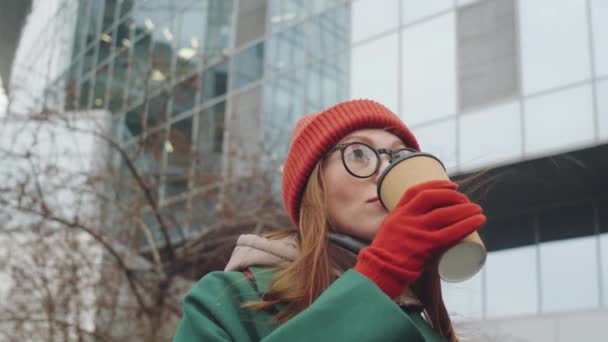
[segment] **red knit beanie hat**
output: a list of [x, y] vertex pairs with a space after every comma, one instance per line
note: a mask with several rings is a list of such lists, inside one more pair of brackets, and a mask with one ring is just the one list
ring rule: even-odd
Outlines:
[[407, 147], [419, 150], [419, 146], [414, 136], [400, 118], [383, 105], [371, 100], [362, 99], [342, 102], [320, 112], [303, 117], [297, 124], [293, 133], [287, 157], [283, 167], [282, 191], [284, 204], [293, 223], [298, 227], [299, 221], [300, 202], [308, 179], [313, 168], [328, 150], [336, 144], [346, 135], [359, 129], [390, 128], [390, 132], [401, 138]]

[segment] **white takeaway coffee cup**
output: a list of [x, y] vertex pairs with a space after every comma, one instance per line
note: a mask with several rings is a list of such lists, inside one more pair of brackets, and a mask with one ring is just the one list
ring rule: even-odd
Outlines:
[[[378, 183], [378, 198], [385, 208], [389, 211], [393, 209], [407, 189], [417, 184], [433, 180], [449, 180], [446, 170], [441, 161], [431, 153], [415, 152], [396, 159], [384, 170]], [[438, 273], [443, 280], [449, 282], [461, 282], [469, 279], [479, 272], [485, 263], [487, 255], [486, 248], [476, 230], [457, 244], [444, 251], [439, 260]]]

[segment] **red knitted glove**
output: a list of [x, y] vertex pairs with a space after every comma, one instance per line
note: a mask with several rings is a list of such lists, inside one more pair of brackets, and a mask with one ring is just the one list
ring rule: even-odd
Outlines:
[[362, 249], [354, 269], [369, 278], [392, 299], [396, 298], [421, 275], [428, 263], [439, 253], [456, 244], [486, 222], [486, 218], [482, 213], [482, 208], [469, 200], [467, 196], [457, 191], [457, 184], [446, 180], [434, 180], [419, 184], [407, 190], [396, 206], [386, 217], [370, 246]]

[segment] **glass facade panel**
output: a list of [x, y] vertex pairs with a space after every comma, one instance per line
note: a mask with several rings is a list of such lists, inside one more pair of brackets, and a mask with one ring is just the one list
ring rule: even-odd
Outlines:
[[[396, 33], [391, 35], [375, 40], [353, 48], [351, 54], [350, 77], [350, 98], [370, 98], [378, 101], [397, 113], [399, 111], [398, 104], [398, 67], [398, 37]], [[377, 52], [382, 50], [382, 54]]]
[[194, 196], [191, 201], [192, 205], [189, 227], [192, 234], [199, 234], [209, 227], [213, 222], [214, 217], [217, 212], [219, 200], [219, 190], [214, 188], [212, 189], [208, 189]]
[[206, 2], [196, 3], [190, 6], [176, 16], [178, 40], [176, 48], [177, 52], [176, 67], [176, 77], [179, 78], [190, 74], [199, 68], [203, 58], [205, 30], [207, 25], [207, 17], [208, 11]]
[[163, 124], [167, 119], [167, 111], [168, 103], [170, 98], [169, 94], [165, 91], [161, 91], [161, 92], [153, 96], [148, 100], [147, 107], [147, 111], [146, 120], [147, 126], [151, 128]]
[[128, 51], [124, 50], [121, 54], [117, 55], [113, 62], [113, 73], [111, 86], [109, 91], [108, 108], [112, 113], [120, 113], [123, 109], [125, 86], [127, 79], [127, 74], [129, 66], [128, 59]]
[[515, 5], [514, 0], [504, 0], [502, 1], [488, 1], [458, 9], [458, 32], [458, 69], [459, 91], [459, 105], [460, 109], [476, 107], [494, 102], [506, 98], [514, 97], [519, 94], [518, 45], [516, 40]]
[[269, 0], [269, 12], [270, 10], [269, 18], [271, 30], [274, 32], [280, 30], [301, 20], [308, 14], [308, 8], [307, 4], [310, 3], [300, 0]]
[[402, 0], [402, 23], [407, 24], [441, 12], [452, 8], [455, 1], [449, 0], [432, 0], [428, 1], [406, 0]]
[[240, 52], [234, 57], [234, 69], [231, 84], [231, 89], [236, 89], [261, 79], [263, 72], [264, 42], [261, 42]]
[[204, 104], [210, 100], [223, 95], [227, 92], [228, 72], [229, 63], [226, 61], [212, 66], [204, 71], [201, 78], [200, 93], [200, 103]]
[[482, 109], [459, 116], [460, 130], [459, 138], [460, 144], [459, 163], [462, 169], [471, 169], [503, 161], [512, 160], [521, 157], [523, 141], [521, 127], [520, 107], [518, 102], [511, 102], [494, 107]]
[[174, 86], [173, 91], [172, 116], [176, 116], [184, 112], [189, 111], [193, 109], [196, 103], [196, 97], [198, 93], [199, 81], [200, 83], [198, 74], [197, 74], [181, 82]]
[[267, 0], [249, 0], [247, 1], [238, 1], [238, 12], [236, 26], [237, 26], [236, 33], [236, 47], [240, 46], [246, 43], [257, 39], [265, 35]]
[[125, 115], [124, 127], [122, 131], [123, 135], [122, 141], [127, 142], [138, 136], [143, 132], [145, 108], [144, 103], [127, 111]]
[[387, 31], [397, 28], [399, 21], [399, 0], [360, 0], [352, 3], [351, 18], [350, 24], [351, 32], [351, 41], [355, 43]]
[[600, 253], [599, 256], [602, 288], [603, 306], [608, 308], [608, 200], [601, 200], [596, 205], [596, 210], [598, 214], [599, 224]]
[[454, 18], [454, 14], [447, 14], [415, 26], [405, 28], [402, 32], [402, 94], [401, 92], [402, 102], [401, 114], [404, 121], [410, 125], [415, 125], [428, 121], [455, 114], [456, 110], [456, 98]]
[[193, 121], [192, 117], [188, 117], [177, 122], [173, 123], [170, 127], [168, 139], [165, 143], [164, 150], [167, 155], [167, 167], [165, 173], [165, 196], [166, 198], [186, 192], [188, 189], [189, 172], [192, 159], [192, 133]]
[[587, 31], [586, 1], [552, 0], [539, 0], [537, 1], [519, 1], [519, 18], [521, 55], [523, 76], [523, 93], [528, 94], [590, 78], [589, 41]]
[[194, 168], [194, 186], [201, 186], [215, 182], [220, 176], [222, 161], [222, 153], [224, 149], [224, 137], [225, 117], [226, 103], [223, 101], [201, 111], [198, 115], [198, 125], [196, 145], [196, 152]]
[[[457, 167], [456, 152], [456, 124], [454, 119], [449, 119], [430, 125], [412, 129], [419, 143], [422, 147], [423, 151], [431, 153], [438, 157], [442, 162], [449, 172], [453, 170]], [[405, 122], [407, 122], [407, 118], [405, 118]]]
[[93, 94], [92, 103], [93, 108], [104, 108], [107, 106], [106, 102], [106, 92], [108, 84], [109, 72], [109, 68], [107, 64], [98, 70], [95, 75], [95, 81], [92, 96]]
[[85, 45], [87, 49], [92, 48], [94, 44], [98, 42], [99, 37], [98, 33], [101, 27], [100, 23], [101, 17], [103, 13], [104, 7], [104, 1], [97, 0], [93, 1], [90, 1], [90, 5], [88, 11], [89, 20], [87, 20], [89, 23], [87, 28], [86, 43]]
[[167, 137], [165, 129], [147, 134], [141, 141], [143, 152], [137, 160], [137, 168], [146, 185], [151, 191], [155, 199], [158, 199], [158, 195], [160, 182], [162, 158], [164, 148]]
[[348, 99], [349, 85], [349, 62], [350, 58], [349, 54], [339, 54], [327, 58], [317, 63], [308, 66], [307, 94], [308, 94], [306, 113], [317, 112], [341, 101]]
[[305, 45], [306, 41], [305, 28], [305, 24], [300, 24], [272, 36], [268, 41], [266, 59], [267, 70], [279, 72], [286, 67], [290, 68], [304, 63], [306, 55], [306, 49]]
[[156, 39], [153, 43], [150, 58], [151, 68], [149, 78], [149, 87], [153, 90], [169, 85], [172, 79], [172, 73], [173, 43], [172, 33], [167, 33], [169, 32], [167, 28], [165, 28], [166, 36], [164, 39]]
[[317, 59], [329, 54], [336, 52], [340, 52], [347, 49], [350, 44], [350, 9], [348, 5], [341, 5], [312, 18], [308, 27], [308, 37], [307, 41], [308, 55], [308, 59]]
[[591, 142], [594, 136], [593, 110], [590, 85], [583, 86], [533, 98], [525, 101], [525, 129], [526, 153], [545, 153], [560, 148], [572, 148], [573, 145]]
[[262, 121], [262, 91], [261, 86], [257, 86], [247, 91], [237, 94], [232, 99], [227, 129], [230, 133], [229, 148], [229, 153], [231, 160], [230, 176], [241, 177], [247, 177], [258, 167], [262, 153], [263, 132]]
[[[169, 229], [168, 232], [169, 237], [172, 242], [178, 242], [183, 240], [187, 235], [189, 231], [189, 225], [188, 206], [186, 200], [182, 200], [172, 203], [164, 207], [161, 211], [163, 218]], [[165, 238], [161, 237], [156, 240], [163, 242]]]
[[598, 113], [599, 135], [601, 140], [608, 141], [608, 80], [597, 83], [597, 92], [596, 92], [598, 107]]
[[521, 215], [505, 218], [497, 218], [490, 217], [486, 225], [479, 233], [488, 251], [495, 251], [537, 244], [536, 231], [534, 224], [534, 217], [530, 215]]
[[264, 139], [271, 158], [277, 160], [286, 155], [292, 131], [295, 126], [298, 119], [306, 113], [305, 106], [305, 99], [300, 95], [305, 93], [306, 89], [306, 73], [305, 69], [299, 69], [284, 74], [278, 75], [269, 80], [265, 88], [265, 103], [264, 107], [265, 113], [264, 117], [265, 121], [264, 126], [266, 130]]
[[136, 41], [133, 47], [132, 55], [130, 66], [130, 73], [128, 91], [128, 105], [130, 106], [135, 105], [143, 101], [147, 91], [148, 75], [150, 71], [150, 60], [149, 60], [151, 44], [152, 44], [151, 35], [146, 34]]
[[604, 76], [608, 75], [608, 40], [605, 38], [608, 37], [608, 21], [605, 19], [608, 18], [608, 4], [606, 1], [598, 0], [591, 0], [591, 15], [593, 27], [592, 26], [594, 50], [595, 54], [594, 58], [595, 62], [595, 72], [597, 76]]
[[537, 275], [538, 271], [537, 266], [537, 250], [536, 246], [525, 247], [510, 249], [489, 253], [484, 267], [486, 274], [486, 307], [487, 317], [492, 318], [507, 316], [534, 314], [538, 313], [538, 286]]
[[595, 230], [593, 219], [593, 209], [591, 205], [585, 204], [573, 206], [561, 207], [544, 211], [540, 213], [538, 218], [540, 230], [539, 233], [540, 241], [545, 242], [569, 239], [580, 236], [589, 236], [594, 234]]
[[227, 50], [231, 45], [231, 38], [233, 30], [231, 23], [233, 2], [232, 0], [209, 0], [208, 5], [208, 25], [206, 29], [206, 34], [204, 46], [205, 52], [206, 59], [225, 56]]
[[548, 242], [540, 245], [542, 302], [541, 312], [546, 313], [582, 309], [596, 308], [599, 304], [597, 244], [595, 236], [560, 241]]
[[81, 81], [79, 92], [78, 103], [79, 108], [84, 109], [89, 108], [89, 98], [91, 87], [91, 83], [90, 79], [86, 79]]

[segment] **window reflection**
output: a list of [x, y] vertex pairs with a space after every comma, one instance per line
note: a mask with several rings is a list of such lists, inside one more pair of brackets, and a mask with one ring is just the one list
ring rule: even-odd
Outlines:
[[348, 82], [349, 76], [349, 54], [339, 54], [327, 58], [317, 63], [308, 66], [308, 95], [307, 112], [314, 112], [319, 111], [329, 106], [347, 99], [348, 98], [349, 86]]
[[219, 200], [219, 189], [215, 188], [208, 188], [200, 192], [192, 198], [192, 209], [189, 224], [192, 234], [198, 234], [205, 230], [214, 221], [213, 218], [217, 212]]
[[584, 203], [584, 204], [565, 207], [561, 207], [550, 210], [544, 211], [539, 214], [538, 220], [540, 232], [539, 233], [540, 241], [543, 242], [569, 239], [579, 236], [588, 236], [594, 234], [593, 209], [591, 205]]
[[104, 108], [107, 106], [105, 102], [106, 100], [106, 88], [108, 85], [108, 66], [106, 65], [97, 71], [95, 78], [95, 83], [93, 92], [93, 96], [92, 100], [93, 108]]
[[[172, 42], [167, 40], [166, 39], [155, 39], [153, 43], [150, 58], [150, 63], [151, 65], [149, 79], [149, 85], [152, 90], [157, 89], [169, 84], [172, 78], [171, 71], [171, 66], [173, 54], [173, 49]], [[172, 33], [167, 36], [171, 37]]]
[[595, 60], [595, 72], [597, 76], [608, 75], [608, 42], [605, 38], [608, 34], [608, 22], [604, 19], [608, 17], [608, 4], [606, 1], [598, 0], [591, 0], [591, 14], [593, 26], [594, 49], [595, 55], [594, 62]]
[[118, 5], [119, 7], [120, 5], [120, 1], [118, 0], [105, 0], [104, 3], [104, 9], [102, 17], [102, 32], [107, 32], [114, 22], [114, 15]]
[[315, 17], [311, 20], [308, 31], [308, 54], [310, 59], [320, 58], [333, 52], [341, 51], [347, 49], [350, 43], [350, 9], [348, 5], [343, 5], [330, 10]]
[[234, 57], [234, 69], [232, 87], [234, 89], [242, 87], [258, 80], [262, 77], [263, 71], [264, 43], [261, 42], [240, 52]]
[[123, 131], [123, 141], [126, 142], [138, 136], [142, 133], [144, 124], [144, 104], [143, 104], [131, 109], [126, 113], [125, 117], [125, 121]]
[[100, 28], [100, 14], [102, 13], [104, 4], [103, 1], [91, 1], [89, 7], [89, 11], [87, 15], [89, 16], [87, 33], [86, 38], [86, 48], [92, 47], [93, 44], [98, 41], [99, 38], [97, 33]]
[[590, 77], [590, 65], [588, 29], [585, 1], [562, 1], [538, 0], [536, 1], [520, 1], [518, 8], [519, 21], [522, 71], [524, 93], [528, 94], [580, 81]]
[[220, 175], [221, 169], [223, 144], [225, 109], [225, 102], [223, 101], [201, 111], [198, 115], [198, 127], [196, 147], [194, 185], [199, 186], [211, 183], [217, 180]]
[[270, 23], [272, 32], [275, 32], [303, 19], [307, 14], [307, 1], [297, 0], [269, 0]]
[[289, 144], [290, 135], [298, 119], [306, 113], [305, 100], [302, 95], [306, 90], [306, 69], [298, 69], [298, 70], [276, 76], [269, 80], [265, 87], [264, 126], [266, 130], [265, 135], [265, 141], [269, 153], [277, 159], [285, 155]]
[[292, 67], [295, 65], [300, 65], [304, 63], [306, 50], [305, 45], [305, 24], [299, 24], [285, 31], [275, 34], [269, 39], [268, 44], [267, 60], [266, 62], [269, 71], [277, 71], [277, 72], [286, 67]]
[[[589, 84], [578, 87], [547, 94], [525, 100], [525, 114], [524, 118], [526, 153], [540, 153], [553, 151], [557, 148], [568, 148], [572, 146], [592, 142], [594, 133], [594, 126], [591, 88]], [[567, 136], [563, 134], [564, 130], [568, 132]]]
[[148, 100], [146, 122], [149, 127], [153, 127], [161, 124], [165, 122], [167, 118], [167, 107], [169, 99], [169, 94], [163, 90], [158, 94], [154, 96]]
[[451, 0], [434, 0], [426, 1], [408, 0], [404, 0], [402, 4], [402, 23], [409, 23], [438, 13], [449, 9], [453, 7], [454, 2]]
[[208, 19], [206, 2], [198, 3], [198, 2], [188, 7], [183, 11], [178, 14], [176, 18], [178, 31], [177, 30], [178, 38], [176, 48], [176, 77], [180, 77], [191, 73], [199, 67], [203, 53], [204, 34]]
[[[417, 139], [424, 142], [424, 150], [435, 155], [440, 159], [448, 170], [450, 172], [457, 167], [456, 150], [456, 121], [453, 119], [448, 119], [434, 124], [415, 129]], [[407, 116], [405, 116], [405, 120], [407, 121]]]
[[238, 1], [238, 7], [237, 20], [236, 24], [237, 28], [236, 35], [236, 45], [237, 47], [254, 40], [263, 36], [265, 32], [267, 0], [249, 0], [247, 1]]
[[165, 177], [165, 197], [169, 197], [180, 194], [188, 190], [188, 174], [190, 169], [192, 146], [192, 129], [193, 121], [192, 117], [188, 117], [171, 125], [168, 138], [164, 145], [164, 150], [167, 155], [167, 167]]
[[540, 245], [542, 300], [542, 312], [553, 312], [597, 307], [599, 303], [598, 282], [597, 245], [595, 236], [544, 243]]
[[486, 274], [486, 308], [488, 317], [497, 317], [515, 315], [536, 314], [538, 310], [538, 289], [537, 274], [539, 271], [536, 266], [536, 260], [537, 254], [536, 246], [529, 246], [498, 251], [489, 253], [484, 267]]
[[227, 129], [230, 133], [230, 144], [229, 148], [231, 167], [234, 173], [230, 176], [244, 176], [250, 174], [259, 165], [258, 163], [262, 154], [262, 144], [263, 130], [261, 117], [262, 103], [262, 90], [260, 85], [245, 92], [240, 93], [233, 98], [233, 102], [231, 108], [230, 119]]
[[128, 105], [135, 105], [144, 100], [146, 89], [146, 80], [148, 79], [149, 67], [149, 59], [151, 43], [151, 35], [147, 34], [135, 42], [133, 49], [133, 54], [132, 61], [130, 65], [130, 83], [128, 87]]
[[[352, 35], [352, 41], [357, 42], [398, 27], [399, 21], [399, 0], [359, 0], [352, 3], [351, 25]], [[395, 44], [395, 50], [397, 45]]]
[[350, 98], [370, 98], [378, 101], [397, 113], [398, 109], [398, 103], [398, 66], [398, 34], [393, 34], [353, 48], [350, 69], [351, 84], [350, 85]]
[[598, 113], [599, 119], [598, 117], [599, 132], [600, 138], [604, 140], [608, 140], [608, 81], [602, 81], [597, 83], [597, 91]]
[[206, 32], [204, 48], [204, 53], [207, 59], [214, 59], [224, 55], [224, 51], [230, 47], [232, 27], [231, 23], [233, 0], [209, 0], [208, 5], [208, 25], [206, 29]]
[[200, 92], [200, 103], [204, 103], [214, 98], [225, 94], [227, 90], [228, 74], [228, 61], [212, 66], [204, 71], [201, 79]]
[[71, 65], [68, 70], [66, 82], [65, 87], [65, 102], [66, 110], [71, 110], [76, 109], [78, 105], [77, 102], [77, 97], [76, 97], [78, 89], [79, 83], [79, 75], [78, 71], [80, 63], [78, 61]]
[[81, 81], [81, 85], [80, 85], [78, 101], [79, 108], [83, 109], [87, 109], [89, 105], [90, 81], [89, 79], [84, 79], [86, 80]]
[[414, 125], [452, 115], [456, 112], [456, 78], [455, 71], [456, 67], [455, 52], [454, 14], [447, 14], [417, 25], [406, 27], [402, 32], [401, 87], [402, 91], [401, 95], [403, 99], [401, 111], [409, 125]]
[[158, 199], [158, 193], [160, 182], [161, 161], [167, 135], [165, 129], [147, 134], [141, 141], [143, 153], [137, 158], [137, 169], [146, 185], [151, 191], [155, 199]]
[[124, 52], [118, 55], [114, 60], [113, 69], [112, 84], [110, 89], [109, 98], [109, 102], [108, 107], [111, 113], [116, 113], [120, 112], [123, 108], [123, 104], [125, 85], [127, 80], [126, 76], [129, 64], [128, 63], [128, 58], [127, 51], [122, 51]]
[[181, 82], [174, 86], [173, 91], [172, 116], [175, 116], [193, 109], [196, 101], [196, 96], [198, 92], [199, 80], [199, 75], [195, 75]]

